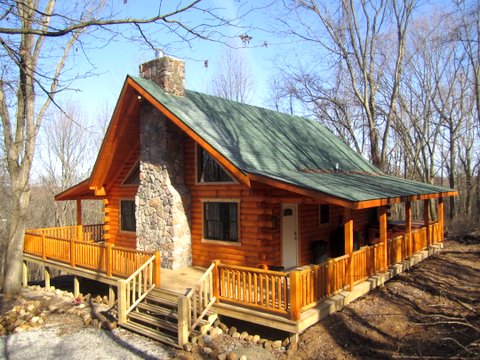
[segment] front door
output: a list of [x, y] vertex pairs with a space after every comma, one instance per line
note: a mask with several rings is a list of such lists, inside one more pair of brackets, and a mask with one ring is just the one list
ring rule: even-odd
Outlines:
[[298, 219], [297, 215], [298, 211], [298, 204], [282, 204], [282, 253], [283, 265], [286, 269], [298, 266], [298, 251], [299, 247], [298, 240]]

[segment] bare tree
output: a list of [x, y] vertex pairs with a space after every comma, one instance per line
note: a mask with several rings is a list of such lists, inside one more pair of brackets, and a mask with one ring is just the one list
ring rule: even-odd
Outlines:
[[[322, 100], [319, 105], [323, 105], [324, 101], [331, 102], [333, 111], [338, 111], [340, 116], [339, 121], [349, 120], [345, 115], [345, 103], [330, 95], [348, 92], [355, 101], [347, 106], [357, 106], [368, 132], [369, 155], [373, 163], [381, 169], [385, 168], [388, 151], [389, 139], [404, 63], [404, 52], [407, 32], [417, 0], [387, 1], [365, 1], [343, 0], [338, 2], [338, 6], [312, 0], [295, 1], [289, 14], [295, 17], [295, 21], [283, 20], [284, 25], [288, 26], [288, 31], [302, 41], [321, 48], [323, 54], [328, 56], [320, 58], [330, 66], [330, 72], [335, 74], [333, 79], [321, 81], [310, 72], [299, 74], [301, 78], [309, 80], [303, 82], [308, 101], [314, 104], [318, 100]], [[392, 72], [386, 72], [386, 62], [393, 64]], [[349, 124], [345, 128], [351, 136], [355, 136]], [[380, 88], [383, 83], [389, 83], [388, 87]], [[317, 89], [311, 86], [316, 83]]]
[[227, 99], [249, 104], [253, 99], [255, 92], [255, 81], [252, 70], [244, 53], [247, 49], [239, 48], [227, 47], [221, 55], [214, 73], [211, 85], [212, 93], [217, 96]]
[[[5, 259], [3, 288], [3, 293], [15, 293], [19, 291], [21, 280], [23, 237], [31, 190], [29, 182], [31, 169], [36, 146], [36, 140], [46, 111], [55, 100], [56, 93], [68, 87], [68, 83], [61, 82], [70, 52], [74, 48], [82, 53], [88, 45], [80, 39], [91, 31], [96, 30], [96, 41], [101, 31], [110, 31], [107, 35], [114, 36], [120, 25], [131, 25], [140, 39], [153, 48], [161, 47], [153, 41], [146, 26], [151, 23], [157, 32], [162, 28], [177, 36], [178, 41], [187, 41], [197, 38], [221, 37], [218, 29], [229, 23], [209, 8], [202, 8], [199, 0], [186, 1], [174, 4], [168, 9], [161, 7], [164, 12], [149, 18], [117, 18], [106, 0], [59, 2], [49, 0], [40, 2], [34, 0], [0, 1], [0, 18], [2, 22], [0, 28], [0, 115], [2, 122], [3, 148], [12, 194], [12, 209], [9, 219], [9, 233], [5, 245], [6, 251], [1, 254]], [[197, 12], [196, 23], [183, 21], [182, 14]]]

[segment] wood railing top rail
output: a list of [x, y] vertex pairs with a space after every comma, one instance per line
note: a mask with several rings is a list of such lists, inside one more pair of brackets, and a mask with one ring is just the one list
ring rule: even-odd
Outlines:
[[144, 262], [145, 263], [141, 266], [126, 279], [121, 281], [129, 282], [133, 280], [133, 278], [146, 268], [151, 263], [155, 261], [155, 255], [152, 256]]
[[226, 268], [234, 270], [244, 271], [249, 272], [263, 274], [268, 275], [283, 276], [287, 277], [289, 273], [285, 272], [275, 271], [271, 270], [267, 270], [255, 268], [241, 266], [233, 265], [229, 265], [221, 263], [219, 263], [218, 266], [220, 268]]
[[192, 287], [186, 295], [186, 297], [191, 297], [193, 294], [196, 288], [199, 287], [202, 282], [212, 273], [214, 268], [215, 268], [215, 263], [212, 263], [197, 281]]

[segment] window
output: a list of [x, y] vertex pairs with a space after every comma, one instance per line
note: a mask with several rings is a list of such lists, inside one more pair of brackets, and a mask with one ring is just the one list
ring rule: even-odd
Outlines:
[[233, 182], [232, 177], [224, 170], [222, 166], [218, 164], [214, 158], [207, 153], [204, 149], [197, 145], [197, 181], [201, 183], [222, 182]]
[[319, 222], [321, 225], [324, 224], [329, 224], [330, 220], [330, 206], [326, 204], [323, 204], [319, 206]]
[[238, 242], [238, 202], [203, 202], [204, 218], [204, 238], [208, 240], [216, 240], [232, 242]]
[[130, 172], [123, 182], [123, 185], [139, 185], [140, 181], [139, 182], [140, 176], [140, 165], [138, 162], [130, 171]]
[[135, 200], [121, 200], [120, 203], [121, 231], [125, 231], [136, 232], [135, 204]]

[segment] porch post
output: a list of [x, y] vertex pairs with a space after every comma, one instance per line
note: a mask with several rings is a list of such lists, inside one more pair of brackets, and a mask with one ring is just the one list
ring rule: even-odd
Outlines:
[[345, 220], [344, 225], [344, 238], [345, 254], [349, 256], [347, 264], [346, 273], [346, 282], [349, 286], [350, 291], [354, 290], [353, 289], [353, 267], [352, 269], [353, 261], [353, 227], [352, 210], [348, 208], [344, 208], [344, 216]]
[[382, 206], [378, 208], [379, 210], [378, 214], [379, 218], [379, 224], [380, 242], [383, 243], [383, 268], [385, 272], [388, 270], [388, 252], [387, 229], [387, 217], [386, 206]]
[[444, 201], [443, 197], [439, 197], [437, 207], [438, 205], [438, 211], [437, 209], [438, 214], [439, 238], [438, 240], [441, 242], [445, 241], [444, 240]]
[[412, 218], [411, 201], [407, 201], [405, 204], [405, 224], [406, 234], [408, 241], [408, 256], [411, 256], [414, 252], [413, 242], [412, 231], [411, 233], [412, 227]]
[[77, 225], [82, 225], [82, 201], [81, 199], [77, 199], [76, 202], [76, 217]]
[[429, 220], [429, 201], [430, 200], [426, 199], [424, 201], [424, 206], [423, 213], [425, 230], [426, 238], [427, 250], [430, 245], [430, 241]]

